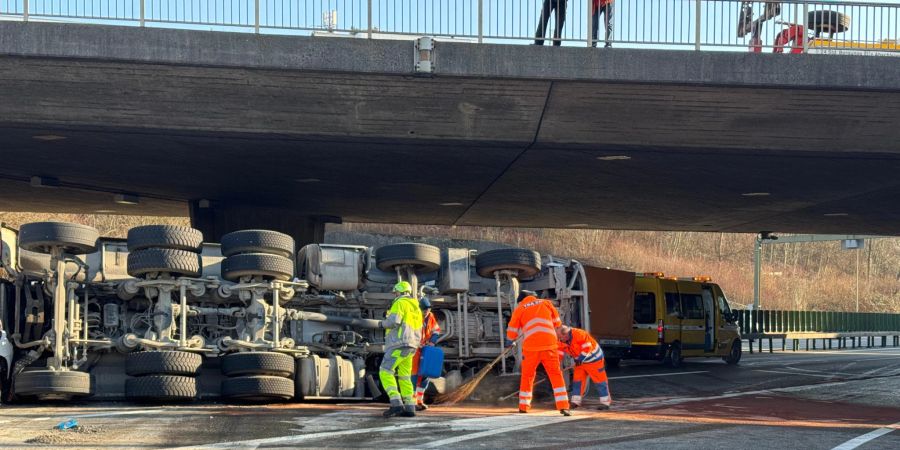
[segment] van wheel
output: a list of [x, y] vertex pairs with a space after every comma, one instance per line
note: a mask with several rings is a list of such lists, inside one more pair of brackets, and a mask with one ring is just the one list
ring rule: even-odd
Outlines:
[[728, 355], [722, 358], [727, 364], [732, 365], [737, 365], [740, 361], [742, 354], [741, 343], [738, 339], [732, 343], [730, 351]]
[[663, 362], [673, 368], [679, 368], [682, 364], [683, 360], [681, 347], [680, 343], [674, 343], [671, 347], [668, 355]]
[[612, 368], [610, 369], [618, 368], [620, 364], [620, 358], [605, 358], [605, 362], [606, 368]]

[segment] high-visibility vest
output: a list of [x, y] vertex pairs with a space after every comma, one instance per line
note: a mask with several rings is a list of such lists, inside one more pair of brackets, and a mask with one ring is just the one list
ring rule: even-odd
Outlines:
[[524, 336], [521, 348], [525, 351], [532, 351], [553, 350], [557, 349], [558, 341], [555, 328], [561, 326], [561, 322], [558, 311], [549, 300], [539, 299], [533, 296], [526, 296], [514, 311], [507, 327], [507, 338], [514, 341], [520, 336]]
[[424, 346], [429, 342], [436, 343], [437, 340], [442, 332], [440, 326], [433, 313], [429, 312], [423, 319], [423, 323], [422, 340], [420, 346]]
[[601, 348], [594, 338], [586, 330], [575, 328], [571, 328], [571, 337], [569, 342], [559, 342], [559, 349], [561, 353], [566, 353], [573, 357], [577, 363], [586, 364], [600, 361], [604, 356]]
[[418, 348], [421, 342], [423, 322], [422, 314], [418, 300], [412, 298], [401, 296], [394, 300], [383, 324], [385, 331], [385, 352], [387, 353], [395, 349], [405, 347]]

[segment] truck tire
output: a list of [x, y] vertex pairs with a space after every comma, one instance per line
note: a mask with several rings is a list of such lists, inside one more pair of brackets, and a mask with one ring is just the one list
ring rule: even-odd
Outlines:
[[197, 380], [193, 377], [166, 375], [149, 375], [140, 377], [128, 378], [125, 383], [125, 397], [131, 400], [147, 402], [178, 401], [194, 400], [197, 395]]
[[162, 272], [191, 277], [196, 277], [200, 275], [201, 267], [200, 256], [196, 253], [180, 250], [157, 248], [150, 248], [128, 253], [127, 268], [128, 274], [134, 277], [140, 277], [150, 273]]
[[840, 33], [849, 30], [851, 19], [849, 16], [836, 11], [826, 10], [821, 10], [817, 11], [809, 11], [807, 17], [807, 24], [808, 28], [818, 33]]
[[221, 372], [226, 376], [268, 375], [282, 377], [292, 377], [295, 371], [295, 361], [293, 357], [281, 353], [273, 352], [244, 352], [240, 353], [233, 353], [222, 358]]
[[241, 230], [224, 235], [221, 239], [221, 247], [222, 255], [226, 257], [246, 253], [263, 253], [277, 255], [292, 259], [295, 247], [295, 240], [290, 236], [279, 232], [267, 230]]
[[671, 346], [667, 356], [665, 357], [664, 362], [667, 365], [673, 368], [677, 368], [681, 367], [683, 360], [681, 349], [681, 343], [675, 342]]
[[610, 369], [614, 369], [619, 367], [620, 363], [620, 358], [615, 357], [612, 357], [608, 358], [604, 358], [605, 360], [605, 367]]
[[19, 246], [24, 249], [35, 252], [49, 254], [54, 247], [61, 247], [64, 252], [72, 254], [83, 254], [95, 252], [100, 233], [92, 227], [78, 224], [59, 222], [36, 222], [22, 225], [18, 235]]
[[238, 281], [241, 277], [250, 276], [258, 276], [265, 279], [286, 280], [290, 280], [294, 274], [294, 265], [293, 261], [283, 256], [263, 253], [248, 253], [229, 256], [222, 261], [221, 266], [221, 273], [223, 278], [230, 281]]
[[727, 364], [732, 365], [737, 365], [741, 359], [742, 353], [741, 340], [735, 340], [732, 344], [731, 348], [728, 355], [722, 358]]
[[379, 270], [393, 273], [395, 267], [407, 265], [412, 266], [417, 273], [427, 273], [437, 271], [440, 267], [440, 248], [431, 245], [418, 243], [402, 243], [398, 244], [389, 245], [378, 248], [376, 252], [376, 265]]
[[34, 396], [44, 399], [66, 399], [74, 397], [83, 397], [91, 394], [91, 379], [88, 373], [77, 371], [34, 370], [21, 372], [15, 379], [14, 388], [16, 395], [23, 396]]
[[518, 278], [530, 278], [537, 274], [541, 269], [541, 258], [539, 253], [533, 250], [514, 248], [509, 249], [501, 249], [484, 252], [476, 256], [476, 269], [479, 276], [487, 278], [493, 278], [496, 271], [507, 270], [518, 272]]
[[127, 375], [133, 376], [154, 375], [171, 375], [194, 376], [199, 373], [202, 362], [201, 355], [189, 352], [179, 351], [141, 351], [128, 354], [126, 358], [125, 370]]
[[203, 241], [203, 236], [201, 231], [188, 227], [168, 225], [148, 225], [136, 227], [129, 229], [127, 237], [127, 242], [128, 250], [132, 252], [149, 248], [164, 248], [188, 251], [193, 252], [199, 252]]
[[236, 399], [247, 401], [267, 401], [288, 400], [294, 397], [294, 383], [292, 379], [281, 377], [256, 375], [254, 376], [245, 376], [229, 378], [222, 381], [222, 395], [227, 398]]

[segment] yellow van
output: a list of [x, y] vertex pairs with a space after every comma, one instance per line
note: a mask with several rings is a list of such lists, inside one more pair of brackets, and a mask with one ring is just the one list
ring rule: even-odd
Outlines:
[[721, 288], [708, 277], [680, 278], [666, 277], [661, 273], [636, 275], [634, 289], [634, 307], [632, 345], [626, 357], [640, 359], [654, 359], [663, 361], [673, 367], [679, 367], [684, 357], [720, 357], [729, 364], [737, 364], [741, 357], [741, 341], [739, 327]]

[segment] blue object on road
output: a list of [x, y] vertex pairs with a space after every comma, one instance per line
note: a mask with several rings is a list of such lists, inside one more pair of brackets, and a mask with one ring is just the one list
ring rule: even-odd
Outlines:
[[70, 419], [68, 420], [60, 423], [55, 427], [60, 430], [65, 430], [77, 427], [78, 423], [76, 419]]
[[433, 346], [426, 346], [421, 349], [421, 360], [419, 366], [419, 374], [426, 378], [437, 378], [441, 376], [443, 367], [444, 353], [441, 348]]

